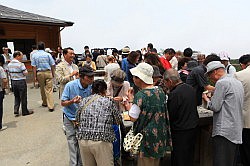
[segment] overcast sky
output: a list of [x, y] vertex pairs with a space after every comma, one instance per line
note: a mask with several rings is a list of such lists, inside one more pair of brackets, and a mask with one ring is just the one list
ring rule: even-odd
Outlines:
[[190, 47], [194, 50], [200, 51], [207, 54], [212, 52], [217, 53], [221, 51], [225, 51], [229, 53], [231, 57], [236, 58], [246, 53], [250, 53], [250, 0], [153, 0], [61, 0], [44, 0], [40, 1], [30, 0], [0, 0], [0, 4], [21, 10], [55, 18], [74, 22], [74, 26], [65, 28], [62, 32], [62, 47], [72, 46], [77, 53], [82, 53], [84, 45], [89, 45], [91, 48], [96, 47], [100, 48], [107, 47], [115, 47], [119, 49], [127, 45], [133, 50], [145, 47], [150, 41], [158, 50], [172, 47], [173, 49], [183, 51], [184, 48]]

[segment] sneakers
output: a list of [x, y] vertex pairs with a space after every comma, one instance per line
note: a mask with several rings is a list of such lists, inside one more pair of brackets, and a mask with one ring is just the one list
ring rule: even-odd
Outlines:
[[2, 129], [1, 127], [0, 131], [6, 130], [4, 129], [7, 129], [7, 126], [2, 126]]

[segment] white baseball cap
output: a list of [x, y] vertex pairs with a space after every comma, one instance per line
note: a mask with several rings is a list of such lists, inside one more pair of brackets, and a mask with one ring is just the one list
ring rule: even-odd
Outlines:
[[225, 60], [229, 61], [229, 54], [227, 52], [223, 51], [218, 54], [221, 60]]

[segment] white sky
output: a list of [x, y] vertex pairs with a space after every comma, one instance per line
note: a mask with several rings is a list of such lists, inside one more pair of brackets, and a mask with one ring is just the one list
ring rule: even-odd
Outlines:
[[0, 0], [0, 4], [21, 10], [55, 18], [74, 22], [74, 26], [65, 28], [62, 32], [62, 46], [66, 47], [70, 46], [74, 48], [76, 53], [82, 53], [84, 45], [88, 45], [92, 48], [115, 47], [120, 49], [127, 45], [134, 50], [146, 47], [147, 43], [152, 42], [157, 50], [173, 47], [172, 48], [183, 51], [186, 47], [190, 47], [194, 50], [200, 51], [207, 54], [212, 52], [217, 53], [221, 51], [225, 51], [229, 53], [232, 58], [237, 58], [246, 53], [250, 53], [250, 12], [249, 8], [250, 4], [250, 0], [154, 0], [62, 0], [44, 0], [40, 1], [30, 0]]

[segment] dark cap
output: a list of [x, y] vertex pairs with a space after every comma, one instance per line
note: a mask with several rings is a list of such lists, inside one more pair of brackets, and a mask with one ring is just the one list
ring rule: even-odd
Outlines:
[[198, 66], [198, 62], [195, 60], [190, 60], [189, 62], [188, 60], [187, 67], [187, 71], [192, 71], [192, 69]]
[[88, 66], [84, 66], [79, 68], [79, 72], [80, 76], [83, 75], [92, 76], [96, 75], [95, 74], [92, 68]]

